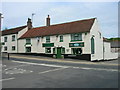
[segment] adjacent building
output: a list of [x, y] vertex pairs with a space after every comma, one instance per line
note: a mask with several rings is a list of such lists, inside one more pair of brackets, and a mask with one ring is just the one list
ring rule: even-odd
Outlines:
[[119, 53], [118, 54], [120, 58], [120, 41], [118, 40], [114, 40], [110, 42], [111, 44], [111, 52], [115, 53]]
[[28, 19], [27, 24], [27, 25], [22, 26], [18, 27], [5, 30], [2, 31], [1, 41], [2, 47], [2, 52], [13, 53], [18, 53], [18, 44], [19, 46], [18, 42], [18, 38], [19, 38], [26, 32], [30, 29], [32, 28], [32, 24], [31, 19]]
[[[70, 22], [59, 24], [54, 25], [50, 25], [50, 19], [49, 14], [48, 17], [46, 19], [46, 26], [34, 28], [32, 28], [28, 30], [20, 30], [17, 35], [18, 35], [17, 40], [17, 49], [16, 53], [33, 53], [46, 54], [50, 54], [57, 58], [61, 58], [65, 56], [66, 55], [73, 55], [81, 57], [79, 58], [82, 59], [87, 59], [91, 61], [97, 60], [116, 59], [118, 55], [116, 54], [111, 53], [110, 43], [108, 42], [104, 42], [102, 34], [100, 32], [100, 28], [98, 23], [97, 18], [94, 18], [82, 20]], [[5, 47], [7, 44], [4, 45], [4, 50], [6, 50]], [[24, 31], [23, 33], [19, 35], [20, 32], [21, 32]], [[5, 35], [3, 35], [4, 37], [4, 41], [5, 39]], [[9, 35], [10, 37], [10, 34]], [[12, 35], [11, 36], [12, 38]]]

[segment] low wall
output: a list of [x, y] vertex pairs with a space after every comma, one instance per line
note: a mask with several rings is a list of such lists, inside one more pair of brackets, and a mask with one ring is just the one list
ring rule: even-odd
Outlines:
[[118, 57], [118, 53], [105, 53], [104, 56], [105, 61], [106, 60], [113, 59], [117, 59]]

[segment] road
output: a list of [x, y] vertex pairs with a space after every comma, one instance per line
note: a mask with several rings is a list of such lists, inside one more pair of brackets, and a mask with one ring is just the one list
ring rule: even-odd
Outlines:
[[18, 56], [14, 56], [9, 59], [8, 61], [5, 57], [3, 60], [2, 65], [2, 76], [3, 76], [1, 80], [3, 88], [118, 88], [118, 60], [102, 62], [98, 62], [82, 61], [67, 59], [58, 60], [50, 58], [44, 58], [26, 57]]

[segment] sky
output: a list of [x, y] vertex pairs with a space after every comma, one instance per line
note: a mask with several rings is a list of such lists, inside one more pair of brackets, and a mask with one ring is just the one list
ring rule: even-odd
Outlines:
[[1, 10], [4, 17], [2, 20], [2, 29], [8, 28], [13, 28], [19, 26], [26, 25], [27, 21], [27, 19], [32, 17], [32, 13], [36, 13], [35, 14], [33, 17], [33, 26], [36, 27], [45, 26], [46, 24], [46, 18], [49, 13], [51, 20], [51, 25], [53, 24], [57, 24], [62, 23], [75, 21], [79, 20], [92, 18], [96, 17], [98, 19], [100, 30], [103, 36], [107, 38], [116, 37], [118, 37], [118, 2], [3, 2], [2, 4], [2, 8]]

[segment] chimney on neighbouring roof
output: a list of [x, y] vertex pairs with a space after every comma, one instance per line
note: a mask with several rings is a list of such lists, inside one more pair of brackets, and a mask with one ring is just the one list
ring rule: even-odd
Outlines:
[[50, 18], [48, 14], [48, 17], [46, 19], [46, 26], [50, 26]]
[[32, 28], [32, 22], [30, 18], [29, 17], [27, 22], [28, 30]]

